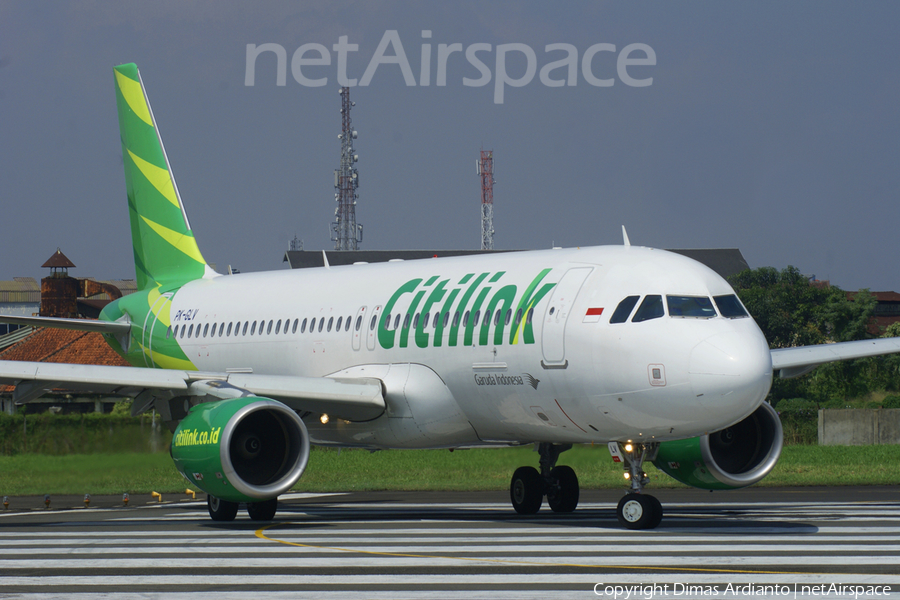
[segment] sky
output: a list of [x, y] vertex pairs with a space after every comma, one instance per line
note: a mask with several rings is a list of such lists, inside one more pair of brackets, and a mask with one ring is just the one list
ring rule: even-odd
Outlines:
[[[1, 0], [0, 11], [0, 280], [46, 275], [39, 266], [59, 248], [77, 265], [73, 276], [115, 280], [134, 277], [112, 67], [129, 61], [138, 64], [195, 237], [208, 262], [246, 272], [287, 268], [282, 259], [294, 235], [310, 250], [331, 249], [330, 224], [334, 218], [333, 172], [340, 160], [340, 85], [350, 79], [360, 183], [356, 219], [365, 226], [361, 250], [478, 248], [480, 244], [480, 182], [474, 166], [482, 148], [494, 152], [494, 245], [498, 250], [620, 244], [623, 224], [633, 245], [667, 248], [739, 248], [752, 268], [789, 266], [845, 289], [899, 290], [900, 152], [900, 2], [730, 2], [512, 2], [267, 1], [45, 2]], [[284, 48], [283, 86], [276, 53], [251, 49]]]

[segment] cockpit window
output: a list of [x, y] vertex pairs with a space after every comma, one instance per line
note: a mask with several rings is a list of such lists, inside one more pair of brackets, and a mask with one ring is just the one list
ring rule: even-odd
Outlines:
[[618, 305], [610, 319], [610, 323], [623, 323], [627, 321], [628, 317], [639, 299], [639, 296], [629, 296], [622, 300]]
[[749, 316], [744, 308], [734, 294], [713, 297], [721, 315], [727, 318], [740, 318]]
[[661, 295], [649, 295], [645, 297], [632, 320], [632, 322], [640, 322], [665, 316]]
[[716, 312], [709, 297], [679, 296], [675, 296], [669, 295], [666, 297], [669, 315], [673, 317], [709, 318], [716, 317]]

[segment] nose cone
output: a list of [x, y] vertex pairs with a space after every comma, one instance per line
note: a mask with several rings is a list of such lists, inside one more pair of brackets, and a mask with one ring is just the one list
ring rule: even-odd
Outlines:
[[689, 367], [691, 384], [698, 401], [717, 418], [738, 420], [751, 412], [763, 401], [769, 390], [772, 378], [772, 367], [770, 351], [761, 333], [755, 328], [718, 333], [702, 341], [690, 352]]

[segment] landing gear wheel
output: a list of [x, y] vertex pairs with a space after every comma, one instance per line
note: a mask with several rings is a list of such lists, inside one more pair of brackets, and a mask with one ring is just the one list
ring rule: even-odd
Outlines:
[[543, 480], [537, 470], [532, 467], [520, 467], [515, 471], [510, 484], [510, 497], [513, 508], [520, 514], [534, 514], [538, 512], [543, 500]]
[[253, 521], [271, 521], [275, 515], [277, 508], [277, 498], [272, 498], [274, 499], [258, 502], [248, 502], [247, 507], [248, 514]]
[[550, 478], [553, 483], [548, 487], [547, 494], [548, 505], [555, 512], [573, 512], [577, 506], [579, 498], [579, 485], [576, 473], [570, 466], [556, 466], [550, 472]]
[[645, 496], [650, 500], [654, 506], [653, 518], [649, 524], [648, 529], [654, 529], [658, 527], [661, 522], [663, 515], [663, 510], [660, 501], [656, 497], [652, 496]]
[[235, 519], [238, 511], [238, 503], [223, 500], [208, 494], [207, 501], [208, 509], [211, 519], [215, 521], [231, 521]]
[[617, 517], [620, 524], [629, 529], [650, 529], [656, 527], [661, 519], [662, 515], [661, 505], [657, 499], [651, 496], [631, 493], [624, 496], [619, 502], [617, 508]]

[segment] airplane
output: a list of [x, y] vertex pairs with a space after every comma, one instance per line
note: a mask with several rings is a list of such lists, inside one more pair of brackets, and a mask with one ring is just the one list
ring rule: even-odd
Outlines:
[[782, 428], [777, 414], [765, 400], [774, 375], [796, 377], [826, 362], [900, 352], [900, 339], [884, 339], [772, 350], [730, 285], [707, 266], [675, 253], [631, 245], [625, 233], [623, 245], [544, 250], [329, 267], [221, 275], [208, 266], [196, 242], [137, 67], [127, 63], [113, 68], [138, 292], [109, 303], [96, 321], [37, 317], [1, 317], [7, 323], [97, 331], [132, 367], [115, 367], [0, 361], [0, 382], [15, 385], [14, 400], [23, 404], [56, 387], [133, 397], [133, 415], [154, 409], [172, 430], [171, 457], [184, 478], [207, 493], [210, 518], [230, 522], [244, 503], [252, 520], [273, 520], [279, 497], [298, 483], [310, 459], [310, 445], [380, 449], [536, 445], [539, 466], [521, 466], [511, 476], [510, 501], [517, 514], [535, 514], [546, 500], [552, 512], [567, 513], [578, 507], [579, 483], [573, 468], [556, 464], [560, 455], [575, 444], [606, 444], [614, 461], [621, 462], [628, 487], [615, 511], [621, 526], [630, 529], [656, 528], [664, 515], [660, 501], [643, 490], [649, 481], [643, 467], [648, 461], [679, 481], [703, 489], [736, 489], [756, 483], [772, 470], [782, 450]]

